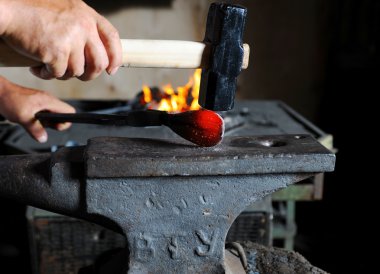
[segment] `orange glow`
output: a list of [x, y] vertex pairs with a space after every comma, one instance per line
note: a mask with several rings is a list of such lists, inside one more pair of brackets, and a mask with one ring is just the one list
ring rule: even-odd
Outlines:
[[151, 102], [152, 100], [152, 95], [150, 89], [147, 85], [143, 85], [142, 90], [143, 90], [144, 102], [147, 103]]
[[171, 106], [171, 102], [167, 99], [162, 99], [159, 103], [159, 104], [157, 108], [158, 110], [167, 111], [171, 111], [172, 107]]
[[201, 73], [201, 69], [197, 69], [184, 86], [180, 86], [174, 89], [170, 83], [162, 87], [163, 93], [159, 102], [153, 100], [152, 92], [148, 86], [143, 85], [143, 98], [149, 109], [155, 109], [163, 111], [174, 112], [181, 112], [191, 110], [196, 110], [200, 109], [198, 102], [200, 83]]

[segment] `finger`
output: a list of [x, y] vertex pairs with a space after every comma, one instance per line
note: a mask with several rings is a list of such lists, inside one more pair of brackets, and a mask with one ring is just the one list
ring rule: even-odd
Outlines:
[[57, 113], [74, 113], [76, 112], [75, 108], [68, 104], [54, 97], [51, 97], [51, 99], [49, 103], [45, 109], [43, 110], [46, 111]]
[[47, 142], [48, 138], [47, 132], [39, 121], [35, 119], [33, 119], [27, 123], [23, 124], [22, 124], [26, 131], [36, 140], [41, 143], [43, 143]]
[[43, 61], [44, 65], [42, 66], [32, 68], [31, 71], [34, 75], [45, 80], [47, 80], [55, 78], [59, 78], [63, 77], [66, 71], [68, 66], [68, 62], [70, 51], [68, 50], [62, 50], [58, 51], [57, 49], [57, 53], [51, 58], [45, 58], [45, 61]]
[[49, 80], [54, 78], [51, 74], [51, 73], [47, 71], [47, 69], [45, 65], [41, 65], [43, 66], [33, 67], [32, 67], [29, 69], [32, 74], [37, 77], [45, 80]]
[[54, 123], [47, 121], [40, 121], [43, 127], [46, 128], [51, 128], [59, 131], [63, 131], [71, 127], [72, 125], [73, 124], [68, 122], [58, 123]]
[[91, 80], [99, 76], [108, 66], [108, 57], [104, 46], [99, 37], [96, 37], [91, 40], [89, 40], [85, 47], [85, 71], [82, 76], [78, 77], [79, 80], [86, 81]]
[[66, 58], [58, 59], [56, 61], [45, 65], [46, 70], [43, 70], [43, 77], [47, 77], [47, 78], [51, 77], [54, 78], [58, 78], [56, 79], [63, 77], [66, 71], [67, 71], [68, 63], [68, 57], [64, 57]]
[[38, 67], [32, 67], [30, 71], [34, 75], [40, 78], [45, 80], [49, 80], [55, 78], [59, 79], [63, 77], [64, 76], [67, 69], [67, 61], [61, 61], [58, 63], [50, 64], [46, 64], [42, 66]]
[[62, 77], [56, 78], [59, 80], [67, 80], [74, 77], [74, 74], [72, 70], [68, 68], [65, 73]]
[[116, 73], [118, 69], [122, 64], [122, 47], [118, 31], [114, 27], [109, 21], [104, 18], [105, 17], [100, 16], [98, 20], [98, 25], [97, 23], [100, 38], [102, 41], [106, 50], [108, 56], [109, 62], [107, 69], [107, 73], [112, 75]]
[[[74, 108], [70, 105], [54, 97], [51, 97], [48, 106], [43, 110], [46, 111], [57, 113], [76, 113], [75, 108]], [[71, 123], [66, 122], [66, 123], [49, 124], [49, 123], [44, 124], [45, 127], [48, 127], [61, 131], [65, 130], [71, 127]]]
[[70, 56], [68, 61], [68, 65], [67, 69], [65, 73], [62, 77], [58, 78], [60, 80], [65, 80], [69, 79], [73, 77], [78, 77], [82, 76], [85, 70], [85, 59], [83, 47], [78, 47], [79, 50], [76, 50], [72, 52]]
[[72, 123], [67, 122], [65, 123], [60, 123], [56, 125], [56, 129], [59, 131], [63, 131], [66, 130], [72, 126]]

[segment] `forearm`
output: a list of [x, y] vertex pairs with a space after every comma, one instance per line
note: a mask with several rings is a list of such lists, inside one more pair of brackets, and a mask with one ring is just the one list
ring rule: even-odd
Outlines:
[[8, 91], [9, 93], [9, 88], [10, 82], [5, 78], [0, 75], [0, 115], [5, 116], [6, 116], [6, 104], [7, 104], [6, 100], [3, 99], [7, 97], [7, 95]]
[[6, 85], [8, 81], [6, 80], [8, 79], [6, 79], [0, 75], [0, 114], [1, 112], [1, 101], [2, 103], [1, 99], [6, 88]]

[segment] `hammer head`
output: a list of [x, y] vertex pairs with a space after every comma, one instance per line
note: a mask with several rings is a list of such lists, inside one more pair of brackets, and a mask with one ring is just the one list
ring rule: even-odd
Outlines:
[[236, 88], [237, 84], [237, 79], [242, 67], [244, 50], [242, 42], [247, 12], [246, 8], [239, 6], [221, 3], [213, 3], [210, 7], [207, 20], [206, 31], [204, 42], [210, 45], [210, 55], [209, 66], [202, 70], [199, 103], [204, 108], [217, 111], [225, 111], [233, 108]]

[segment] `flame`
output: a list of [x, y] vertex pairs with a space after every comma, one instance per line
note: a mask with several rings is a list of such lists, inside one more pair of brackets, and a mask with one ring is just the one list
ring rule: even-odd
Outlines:
[[145, 103], [148, 103], [152, 101], [152, 94], [150, 89], [147, 85], [143, 85], [142, 89], [143, 91], [143, 98]]
[[196, 110], [200, 109], [198, 102], [200, 83], [201, 73], [201, 69], [197, 69], [184, 86], [180, 86], [174, 89], [170, 83], [162, 87], [163, 94], [161, 94], [161, 98], [159, 102], [153, 100], [152, 90], [147, 86], [143, 85], [142, 89], [143, 93], [143, 99], [146, 105], [147, 104], [149, 109], [155, 109], [163, 111], [174, 112], [181, 112], [191, 110]]

